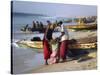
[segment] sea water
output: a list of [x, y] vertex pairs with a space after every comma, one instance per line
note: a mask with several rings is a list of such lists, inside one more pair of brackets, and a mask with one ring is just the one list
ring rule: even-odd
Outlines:
[[30, 28], [32, 26], [32, 22], [33, 20], [38, 21], [42, 21], [42, 22], [46, 20], [43, 20], [41, 16], [39, 17], [40, 16], [30, 15], [25, 15], [15, 14], [11, 16], [13, 16], [12, 29], [12, 33], [11, 31], [12, 35], [12, 48], [13, 46], [12, 50], [13, 60], [12, 58], [13, 62], [13, 66], [12, 64], [13, 68], [13, 72], [16, 73], [23, 73], [29, 70], [31, 70], [37, 67], [39, 67], [39, 66], [44, 64], [43, 55], [43, 53], [41, 53], [35, 52], [37, 51], [32, 48], [22, 47], [21, 47], [16, 43], [17, 41], [25, 39], [30, 40], [31, 38], [36, 36], [41, 37], [41, 39], [43, 38], [43, 34], [35, 34], [31, 33], [33, 34], [28, 33], [24, 33], [20, 31], [21, 28], [27, 24], [29, 24]]

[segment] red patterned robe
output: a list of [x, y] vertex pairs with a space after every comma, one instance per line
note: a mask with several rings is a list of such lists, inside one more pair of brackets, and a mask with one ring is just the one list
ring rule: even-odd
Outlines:
[[49, 59], [52, 52], [51, 52], [49, 43], [48, 42], [44, 37], [43, 42], [43, 46], [44, 52], [43, 50], [44, 54], [44, 58], [45, 60]]

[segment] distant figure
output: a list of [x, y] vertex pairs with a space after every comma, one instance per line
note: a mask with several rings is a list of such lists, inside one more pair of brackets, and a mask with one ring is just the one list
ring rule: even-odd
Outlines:
[[45, 30], [43, 26], [43, 24], [44, 23], [40, 22], [40, 28], [39, 29], [40, 33], [43, 33]]
[[40, 28], [43, 29], [43, 24], [44, 23], [40, 22]]
[[36, 24], [34, 20], [33, 22], [33, 26], [31, 27], [35, 29], [36, 28]]
[[24, 28], [25, 32], [28, 28], [28, 23]]
[[36, 25], [35, 21], [33, 21], [31, 30], [32, 32], [36, 30]]
[[36, 27], [37, 29], [40, 28], [40, 25], [38, 21], [36, 21]]

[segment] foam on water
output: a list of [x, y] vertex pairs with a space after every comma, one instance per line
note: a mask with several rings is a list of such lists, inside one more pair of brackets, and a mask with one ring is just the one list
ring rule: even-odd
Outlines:
[[12, 43], [12, 44], [14, 47], [19, 48], [19, 45], [15, 42]]

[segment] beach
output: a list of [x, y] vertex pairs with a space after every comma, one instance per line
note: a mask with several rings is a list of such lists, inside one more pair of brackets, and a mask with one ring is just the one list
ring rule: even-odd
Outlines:
[[[93, 50], [91, 49], [87, 51], [89, 51], [89, 55], [93, 56], [91, 57], [93, 58], [80, 62], [79, 63], [77, 58], [77, 60], [71, 60], [71, 58], [68, 58], [68, 61], [63, 63], [59, 63], [50, 65], [44, 65], [43, 49], [38, 49], [23, 47], [15, 47], [13, 50], [13, 59], [14, 57], [13, 61], [14, 65], [13, 64], [14, 69], [13, 69], [15, 74], [22, 74], [33, 73], [37, 73], [52, 72], [57, 72], [68, 71], [72, 71], [87, 70], [95, 70], [97, 67], [97, 49], [93, 49]], [[85, 40], [88, 36], [88, 38], [91, 37], [95, 37], [97, 36], [96, 32], [97, 33], [96, 31], [91, 31], [85, 32], [87, 31], [83, 32], [85, 31], [79, 31], [77, 32], [72, 32], [71, 37], [70, 39], [74, 38], [76, 39], [85, 38]], [[37, 36], [35, 35], [37, 34], [33, 35], [31, 33], [32, 37], [35, 36]], [[27, 37], [27, 35], [29, 36], [29, 34], [28, 34], [26, 35], [25, 33], [26, 37]], [[25, 36], [23, 37], [24, 39], [25, 37]], [[76, 33], [78, 34], [75, 34]], [[41, 35], [42, 37], [42, 34]], [[89, 36], [90, 35], [92, 36]]]
[[93, 58], [80, 62], [77, 61], [79, 60], [71, 60], [71, 58], [68, 58], [67, 62], [62, 63], [58, 63], [50, 65], [44, 65], [43, 56], [43, 54], [42, 53], [38, 54], [34, 53], [34, 55], [28, 51], [29, 52], [25, 54], [20, 56], [18, 59], [18, 57], [14, 57], [15, 62], [13, 63], [15, 63], [14, 66], [14, 73], [17, 74], [23, 74], [38, 73], [46, 73], [55, 72], [74, 71], [89, 70], [96, 70], [97, 68], [97, 62], [96, 49], [95, 52], [92, 52], [96, 54], [93, 55], [91, 51], [90, 56]]
[[[29, 41], [34, 37], [40, 37], [42, 41], [43, 39], [44, 33], [40, 33], [34, 32], [33, 33], [27, 32], [23, 32], [20, 30], [28, 24], [30, 28], [31, 26], [32, 28], [33, 23], [31, 22], [35, 21], [44, 22], [42, 23], [46, 26], [47, 25], [46, 21], [49, 20], [52, 22], [55, 22], [56, 20], [58, 21], [63, 19], [66, 20], [69, 18], [63, 17], [59, 17], [59, 20], [57, 17], [56, 19], [45, 16], [37, 15], [33, 14], [33, 15], [26, 14], [28, 15], [21, 13], [23, 14], [18, 13], [14, 15], [13, 16], [12, 30], [11, 34], [12, 32], [12, 37], [11, 41], [13, 60], [12, 58], [13, 63], [12, 61], [13, 65], [12, 63], [13, 70], [12, 70], [14, 74], [23, 74], [38, 73], [51, 72], [55, 72], [72, 71], [89, 70], [96, 70], [97, 68], [97, 49], [93, 49], [87, 50], [85, 51], [89, 51], [89, 54], [85, 57], [87, 58], [84, 58], [85, 56], [83, 57], [79, 57], [79, 59], [74, 59], [70, 57], [69, 57], [67, 61], [63, 63], [59, 63], [61, 62], [55, 64], [49, 65], [44, 65], [44, 59], [43, 52], [43, 48], [41, 49], [39, 49], [28, 47], [24, 45], [20, 45], [17, 43], [16, 42], [23, 40]], [[69, 40], [73, 39], [77, 40], [81, 43], [86, 43], [87, 41], [87, 43], [95, 41], [96, 43], [97, 41], [97, 30], [93, 30], [73, 31], [70, 29], [68, 29], [69, 36]], [[61, 32], [54, 32], [53, 34], [54, 36], [59, 37], [60, 34], [61, 36]], [[81, 61], [83, 62], [78, 62], [81, 58], [83, 59], [87, 59], [88, 60]], [[69, 24], [71, 23], [64, 23], [64, 25], [73, 25], [73, 23]], [[88, 59], [90, 57], [92, 58], [90, 59]], [[91, 41], [92, 39], [93, 41]]]
[[81, 63], [79, 63], [75, 60], [62, 63], [59, 63], [51, 65], [45, 66], [46, 65], [39, 67], [41, 68], [37, 68], [32, 70], [26, 73], [44, 73], [57, 72], [62, 72], [66, 71], [64, 72], [69, 71], [75, 71], [88, 70], [96, 70], [97, 69], [96, 65], [96, 61], [97, 61], [95, 58]]

